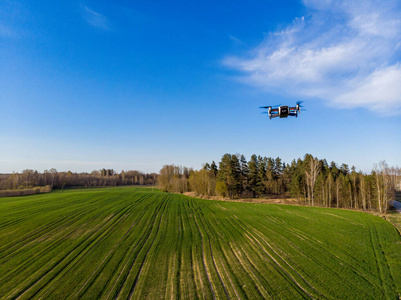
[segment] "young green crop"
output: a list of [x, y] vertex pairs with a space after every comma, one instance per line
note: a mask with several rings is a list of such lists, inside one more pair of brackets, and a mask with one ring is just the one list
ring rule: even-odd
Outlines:
[[146, 188], [112, 188], [57, 191], [47, 194], [0, 199], [0, 299], [60, 298], [105, 299], [195, 299], [199, 298], [286, 299], [318, 298], [323, 299], [395, 299], [401, 295], [401, 237], [389, 222], [375, 216], [358, 212], [323, 208], [225, 202], [196, 199], [174, 194], [166, 194]]

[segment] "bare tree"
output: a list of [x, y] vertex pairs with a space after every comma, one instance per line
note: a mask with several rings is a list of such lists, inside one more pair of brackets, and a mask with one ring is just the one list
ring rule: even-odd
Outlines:
[[363, 210], [366, 210], [366, 181], [365, 176], [361, 173], [359, 173], [360, 191], [362, 203], [362, 206]]
[[389, 200], [394, 196], [395, 186], [393, 183], [390, 169], [385, 161], [380, 161], [379, 164], [375, 164], [374, 167], [375, 180], [376, 186], [375, 185], [379, 211], [381, 213], [387, 213], [388, 205]]
[[308, 189], [309, 193], [309, 202], [310, 200], [312, 206], [314, 206], [314, 189], [316, 181], [316, 179], [319, 173], [319, 161], [318, 159], [313, 157], [314, 156], [310, 156], [309, 165], [305, 168], [305, 172], [306, 176]]

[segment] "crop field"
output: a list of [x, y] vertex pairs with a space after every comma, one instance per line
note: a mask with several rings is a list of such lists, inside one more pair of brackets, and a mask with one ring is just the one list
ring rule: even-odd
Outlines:
[[401, 237], [388, 221], [372, 215], [353, 211], [293, 206], [210, 201], [173, 194], [166, 194], [146, 188], [124, 188], [84, 189], [20, 197], [0, 198], [0, 299], [175, 299], [269, 299], [301, 299], [305, 298], [330, 299], [399, 299], [401, 292]]

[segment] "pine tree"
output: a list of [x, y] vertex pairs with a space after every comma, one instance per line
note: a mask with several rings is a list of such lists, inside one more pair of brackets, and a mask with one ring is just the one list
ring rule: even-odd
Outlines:
[[251, 192], [253, 197], [259, 195], [259, 187], [258, 189], [259, 181], [259, 164], [257, 156], [255, 154], [251, 156], [251, 159], [248, 164], [248, 169], [249, 173], [248, 178], [249, 188]]
[[248, 164], [246, 159], [244, 155], [241, 155], [240, 160], [241, 178], [241, 194], [246, 193], [249, 189], [249, 183], [248, 185], [249, 178], [248, 180], [249, 173]]

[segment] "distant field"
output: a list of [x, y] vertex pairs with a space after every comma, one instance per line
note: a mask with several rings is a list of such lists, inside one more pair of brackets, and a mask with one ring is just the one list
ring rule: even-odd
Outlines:
[[215, 299], [237, 298], [246, 299], [297, 299], [308, 298], [331, 299], [397, 299], [401, 294], [401, 237], [390, 223], [373, 215], [351, 211], [293, 206], [223, 202], [196, 199], [174, 194], [166, 194], [146, 188], [107, 188], [97, 189], [73, 190], [21, 197], [0, 198], [0, 299], [52, 298], [109, 299], [194, 299], [198, 298]]

